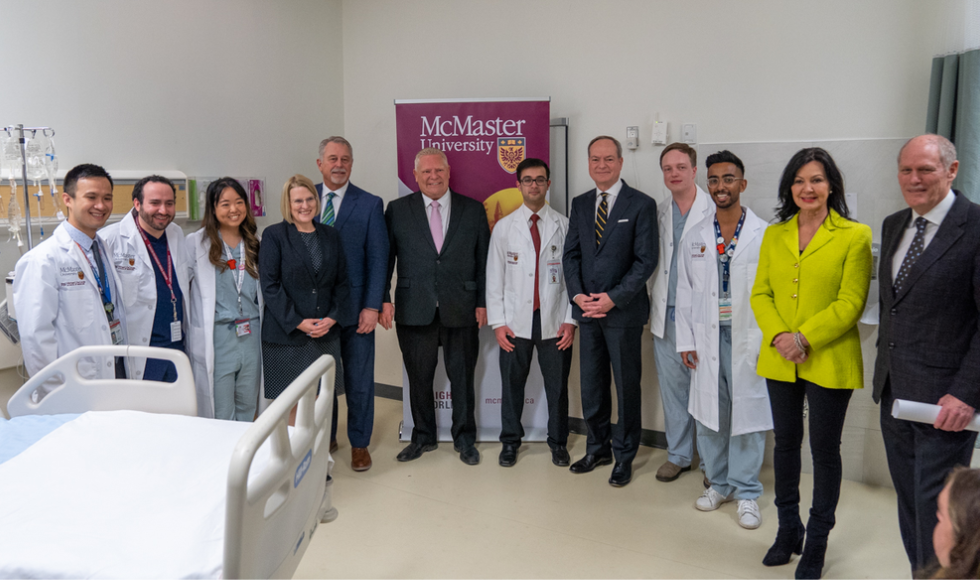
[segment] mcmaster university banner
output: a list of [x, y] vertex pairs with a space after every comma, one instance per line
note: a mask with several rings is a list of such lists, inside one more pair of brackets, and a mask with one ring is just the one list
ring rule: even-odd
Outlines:
[[[422, 148], [435, 147], [445, 152], [450, 166], [450, 189], [484, 203], [491, 231], [495, 222], [520, 207], [523, 198], [516, 186], [516, 167], [524, 159], [532, 156], [549, 162], [550, 130], [550, 99], [437, 99], [433, 100], [395, 100], [396, 118], [399, 197], [419, 190], [413, 175], [415, 156]], [[480, 330], [481, 347], [475, 375], [477, 438], [482, 441], [495, 441], [499, 438], [501, 393], [497, 343], [492, 330], [487, 326]], [[544, 441], [547, 435], [547, 407], [536, 354], [527, 382], [523, 420], [526, 441]], [[434, 384], [439, 440], [451, 441], [452, 404], [448, 379], [445, 372], [441, 350]], [[403, 369], [403, 421], [401, 440], [410, 440], [413, 424], [409, 403], [407, 375]]]

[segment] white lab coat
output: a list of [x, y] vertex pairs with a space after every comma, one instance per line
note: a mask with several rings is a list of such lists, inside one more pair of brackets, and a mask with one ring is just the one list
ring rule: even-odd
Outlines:
[[[714, 431], [719, 430], [719, 277], [713, 213], [709, 218], [702, 220], [683, 239], [678, 254], [678, 276], [676, 314], [677, 352], [696, 351], [699, 361], [696, 369], [691, 372], [691, 393], [688, 410], [695, 419]], [[762, 239], [767, 224], [746, 207], [746, 216], [730, 266], [730, 287], [732, 295], [732, 399], [731, 436], [773, 429], [771, 411], [765, 379], [757, 374], [756, 367], [763, 337], [750, 306], [750, 296], [755, 279]]]
[[[495, 329], [506, 324], [518, 338], [531, 339], [532, 333], [535, 262], [535, 250], [528, 223], [532, 213], [526, 205], [522, 206], [496, 223], [491, 236], [486, 271], [486, 297], [488, 324]], [[554, 339], [562, 323], [577, 324], [573, 319], [561, 264], [564, 243], [568, 228], [568, 220], [546, 204], [539, 214], [538, 228], [541, 240], [541, 253], [539, 259], [539, 292], [542, 340]]]
[[[17, 262], [13, 297], [26, 370], [32, 376], [60, 357], [82, 346], [111, 345], [112, 339], [100, 292], [86, 255], [71, 238], [62, 223], [55, 230], [50, 238], [42, 242]], [[78, 364], [79, 374], [88, 379], [115, 379], [115, 364], [111, 357], [100, 359], [84, 359]], [[126, 323], [125, 314], [119, 306], [121, 302], [118, 284], [114, 276], [109, 276], [112, 298], [115, 305], [115, 317], [121, 321], [124, 340]], [[109, 254], [108, 245], [103, 242], [103, 246]]]
[[[668, 197], [665, 201], [658, 205], [658, 226], [660, 239], [658, 264], [648, 284], [651, 289], [651, 317], [650, 330], [657, 338], [662, 338], [664, 334], [667, 304], [669, 275], [673, 250], [672, 197]], [[695, 226], [704, 219], [714, 215], [715, 205], [709, 194], [697, 186], [696, 196], [687, 216], [681, 238], [685, 238]]]
[[[189, 319], [186, 347], [190, 359], [196, 387], [198, 404], [198, 414], [203, 417], [214, 419], [214, 325], [216, 302], [216, 270], [209, 257], [211, 242], [203, 228], [186, 237], [185, 250], [187, 254], [189, 294], [185, 294], [185, 304], [190, 314]], [[261, 338], [261, 326], [264, 313], [264, 303], [259, 282], [246, 273], [243, 284], [255, 283], [258, 287], [257, 294], [260, 317], [259, 326], [250, 329]], [[264, 392], [260, 360], [260, 384], [259, 393]]]
[[[122, 290], [122, 309], [126, 311], [127, 329], [130, 344], [138, 346], [149, 346], [157, 303], [156, 268], [136, 227], [135, 217], [131, 211], [120, 221], [105, 228], [101, 234], [108, 243], [116, 275]], [[177, 280], [184, 297], [183, 332], [187, 333], [187, 263], [184, 234], [179, 226], [171, 222], [165, 230]], [[133, 358], [133, 379], [143, 379], [146, 358]], [[169, 302], [169, 295], [162, 298]]]

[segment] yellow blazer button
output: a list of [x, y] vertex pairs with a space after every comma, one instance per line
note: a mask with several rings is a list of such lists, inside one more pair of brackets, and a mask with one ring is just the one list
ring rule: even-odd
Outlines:
[[795, 263], [797, 264], [794, 264], [794, 268], [798, 268], [799, 267], [799, 263]]
[[794, 299], [798, 298], [797, 297], [797, 294], [793, 294], [792, 297]]
[[794, 284], [798, 283], [798, 279], [794, 279], [793, 282]]

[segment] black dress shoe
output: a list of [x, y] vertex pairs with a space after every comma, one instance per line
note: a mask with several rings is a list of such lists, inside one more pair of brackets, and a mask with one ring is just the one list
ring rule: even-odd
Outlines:
[[814, 538], [808, 536], [794, 576], [797, 580], [810, 579], [817, 579], [821, 578], [827, 544], [827, 538]]
[[436, 444], [420, 444], [412, 442], [399, 453], [396, 458], [400, 462], [405, 462], [417, 459], [425, 452], [433, 451], [439, 446]]
[[461, 448], [454, 446], [454, 448], [459, 454], [461, 461], [468, 465], [477, 465], [480, 460], [480, 455], [476, 447], [471, 445], [461, 449]]
[[552, 460], [554, 464], [561, 467], [565, 467], [569, 465], [570, 461], [570, 456], [565, 446], [561, 446], [551, 450], [552, 454]]
[[762, 562], [766, 566], [775, 566], [784, 565], [790, 562], [792, 554], [802, 554], [804, 543], [805, 529], [801, 522], [796, 526], [788, 527], [780, 526], [777, 531], [777, 535], [774, 543], [768, 551]]
[[623, 487], [628, 484], [631, 480], [632, 471], [630, 462], [617, 462], [615, 465], [608, 483], [614, 487]]
[[519, 446], [515, 444], [504, 444], [499, 456], [499, 464], [504, 467], [510, 467], [516, 464]]
[[570, 468], [570, 472], [578, 474], [591, 472], [593, 470], [597, 467], [610, 464], [612, 463], [612, 455], [600, 456], [588, 454], [581, 459], [572, 464]]

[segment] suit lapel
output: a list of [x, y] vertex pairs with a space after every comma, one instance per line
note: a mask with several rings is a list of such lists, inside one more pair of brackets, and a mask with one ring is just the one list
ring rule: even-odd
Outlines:
[[310, 279], [316, 281], [318, 278], [313, 269], [311, 261], [308, 258], [309, 252], [303, 239], [295, 224], [287, 224], [287, 239], [291, 247], [292, 255], [301, 260], [310, 277]]
[[447, 248], [459, 226], [462, 216], [463, 207], [459, 200], [459, 195], [449, 190], [446, 194], [452, 197], [448, 229], [444, 238], [440, 254]]
[[605, 246], [621, 216], [625, 214], [632, 200], [632, 191], [623, 181], [623, 185], [619, 193], [611, 211], [608, 216], [608, 220], [604, 229], [602, 238], [596, 252], [601, 251]]
[[[834, 236], [833, 231], [826, 226], [826, 220], [819, 228], [800, 256], [801, 261], [811, 256], [821, 248], [830, 242]], [[799, 231], [797, 227], [796, 237], [798, 244], [799, 236]]]
[[[963, 234], [962, 226], [967, 214], [962, 195], [958, 195], [956, 200], [945, 218], [941, 223], [935, 235], [919, 259], [915, 261], [910, 270], [906, 281], [895, 298], [897, 302], [907, 293], [921, 275], [933, 265]], [[903, 221], [903, 225], [908, 223]], [[902, 231], [904, 235], [904, 226]]]
[[354, 185], [348, 183], [348, 187], [341, 205], [341, 208], [335, 219], [334, 227], [340, 229], [344, 224], [350, 215], [355, 212], [361, 197], [360, 192]]
[[[433, 253], [438, 254], [435, 247], [434, 241], [431, 236], [428, 218], [426, 212], [425, 205], [429, 198], [426, 197], [419, 191], [412, 194], [413, 199], [409, 203], [412, 214], [417, 223], [416, 230], [420, 232], [420, 236], [426, 240]], [[445, 248], [445, 239], [443, 245]]]

